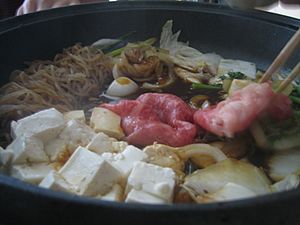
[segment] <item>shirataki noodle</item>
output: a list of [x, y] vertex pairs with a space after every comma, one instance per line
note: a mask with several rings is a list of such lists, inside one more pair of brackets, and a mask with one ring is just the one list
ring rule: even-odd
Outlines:
[[112, 61], [109, 57], [104, 55], [100, 50], [89, 47], [82, 47], [79, 43], [73, 46], [64, 50], [63, 53], [56, 55], [53, 61], [33, 61], [26, 70], [13, 72], [13, 81], [0, 88], [0, 103], [1, 135], [9, 136], [3, 129], [8, 127], [11, 119], [18, 119], [43, 109], [54, 107], [62, 112], [78, 109], [86, 108], [90, 99], [99, 95], [105, 82], [111, 79]]

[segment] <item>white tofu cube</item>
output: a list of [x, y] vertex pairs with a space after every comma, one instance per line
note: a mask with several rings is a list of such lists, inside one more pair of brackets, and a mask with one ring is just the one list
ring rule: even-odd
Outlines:
[[76, 192], [80, 195], [92, 196], [105, 194], [111, 189], [113, 185], [121, 181], [122, 175], [119, 171], [106, 161], [100, 156], [95, 153], [90, 151], [87, 149], [82, 147], [78, 147], [71, 157], [60, 170], [59, 172], [65, 181], [72, 185], [76, 190]]
[[143, 162], [135, 162], [133, 169], [128, 178], [127, 182], [126, 193], [130, 192], [133, 189], [140, 190], [153, 195], [164, 200], [166, 202], [171, 202], [172, 200], [175, 183], [175, 174], [173, 170], [169, 168], [165, 168]]
[[22, 136], [24, 137], [18, 137], [6, 148], [12, 150], [14, 154], [13, 161], [11, 161], [15, 164], [19, 164], [31, 162], [31, 163], [44, 162], [48, 162], [49, 158], [48, 157], [44, 151], [44, 145], [42, 141], [34, 137], [28, 137]]
[[67, 145], [67, 148], [72, 154], [78, 146], [85, 146], [93, 139], [96, 134], [89, 126], [76, 120], [71, 120], [67, 122], [66, 126], [63, 130], [59, 135], [59, 138], [64, 140]]
[[69, 121], [73, 119], [83, 123], [87, 122], [86, 121], [85, 115], [83, 110], [73, 110], [75, 111], [70, 111], [63, 114], [64, 115], [64, 119], [67, 121]]
[[51, 171], [41, 182], [39, 185], [41, 187], [49, 189], [56, 191], [66, 192], [75, 193], [75, 191], [72, 186], [65, 181], [59, 173], [55, 171]]
[[101, 132], [97, 134], [87, 146], [86, 148], [98, 154], [101, 154], [105, 152], [113, 152], [114, 150], [113, 142], [111, 138], [105, 134]]
[[68, 152], [66, 141], [62, 139], [54, 139], [45, 145], [45, 152], [48, 156], [49, 157], [51, 162], [55, 162], [57, 161], [62, 162], [60, 161], [65, 161], [66, 157], [69, 157], [70, 155], [69, 150]]
[[114, 152], [121, 152], [125, 150], [125, 149], [128, 145], [128, 143], [124, 141], [115, 141], [112, 143], [113, 145]]
[[105, 153], [103, 154], [103, 158], [107, 160], [121, 172], [122, 172], [125, 177], [127, 177], [131, 171], [135, 162], [141, 161], [145, 161], [147, 159], [148, 155], [141, 150], [132, 145], [130, 145], [126, 147], [126, 148], [123, 152], [116, 154], [109, 154]]
[[62, 113], [53, 108], [45, 110], [36, 113], [32, 115], [19, 120], [16, 122], [12, 122], [11, 126], [12, 130], [12, 134], [13, 138], [24, 136], [29, 137], [33, 136], [38, 138], [45, 142], [49, 141], [57, 136], [64, 126], [65, 123], [64, 118]]
[[123, 195], [123, 191], [122, 187], [118, 184], [115, 184], [112, 189], [111, 191], [104, 195], [100, 196], [97, 197], [101, 199], [103, 200], [112, 201], [118, 201], [118, 202], [122, 201]]
[[167, 203], [167, 202], [160, 198], [150, 194], [146, 192], [133, 189], [128, 193], [128, 194], [125, 200], [125, 202], [134, 203], [138, 203], [155, 204], [162, 204]]
[[27, 165], [29, 164], [15, 165], [12, 166], [10, 174], [14, 177], [24, 181], [27, 182], [34, 184], [37, 184], [41, 182], [53, 168], [47, 163], [37, 163], [39, 164]]
[[241, 89], [252, 83], [254, 83], [253, 81], [249, 80], [243, 80], [237, 79], [233, 79], [231, 83], [230, 87], [228, 91], [228, 94], [231, 95], [236, 91]]
[[121, 117], [115, 113], [107, 109], [99, 107], [95, 107], [93, 110], [92, 115], [90, 121], [90, 125], [95, 131], [96, 132], [102, 132], [108, 135], [109, 136], [119, 139], [123, 138], [125, 136], [123, 131], [121, 127]]
[[256, 77], [256, 65], [253, 63], [245, 61], [237, 60], [225, 59], [221, 59], [218, 69], [218, 75], [220, 76], [230, 72], [240, 72], [244, 74], [250, 78], [255, 79]]

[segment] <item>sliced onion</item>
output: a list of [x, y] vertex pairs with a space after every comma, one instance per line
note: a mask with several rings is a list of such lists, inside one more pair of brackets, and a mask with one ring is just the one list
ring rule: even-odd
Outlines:
[[186, 177], [183, 185], [187, 188], [194, 191], [197, 195], [201, 195], [209, 193], [213, 193], [219, 190], [224, 187], [227, 183], [234, 183], [242, 186], [250, 190], [256, 194], [260, 195], [272, 192], [270, 186], [271, 183], [263, 171], [249, 163], [232, 159], [227, 159], [222, 161], [205, 168], [196, 171], [192, 174]]
[[278, 181], [282, 180], [283, 179], [287, 176], [293, 173], [296, 174], [300, 175], [300, 149], [293, 149], [291, 150], [287, 150], [279, 152], [275, 152], [268, 160], [267, 162], [269, 169], [269, 175], [273, 180]]
[[148, 162], [152, 164], [159, 165], [159, 166], [172, 168], [176, 173], [179, 178], [183, 180], [184, 176], [184, 171], [183, 173], [184, 167], [184, 161], [175, 153], [177, 152], [176, 148], [161, 144], [155, 144], [146, 147], [142, 150], [148, 155]]
[[174, 71], [177, 76], [185, 82], [190, 83], [203, 83], [201, 82], [205, 79], [209, 80], [209, 77], [202, 73], [202, 71], [200, 72], [192, 72], [190, 71], [177, 66], [175, 68], [174, 66]]
[[112, 70], [113, 78], [116, 79], [121, 76], [123, 76], [119, 74], [118, 65], [117, 63], [116, 63], [113, 68]]
[[182, 147], [178, 148], [178, 155], [185, 160], [190, 159], [195, 163], [198, 167], [203, 168], [215, 163], [226, 159], [227, 158], [225, 154], [219, 149], [210, 145], [206, 144], [192, 144]]
[[111, 39], [103, 38], [105, 39], [101, 39], [93, 43], [92, 46], [100, 49], [104, 49], [116, 44], [120, 42], [120, 39]]
[[278, 182], [273, 184], [272, 186], [272, 190], [275, 192], [285, 191], [295, 189], [299, 187], [300, 183], [300, 179], [299, 175], [293, 174], [291, 174], [287, 176], [282, 180]]
[[221, 56], [214, 53], [207, 53], [205, 54], [204, 54], [200, 57], [205, 63], [206, 64], [210, 74], [215, 75], [217, 75], [218, 69], [218, 67], [222, 58]]
[[197, 195], [194, 191], [188, 188], [187, 189], [187, 190], [192, 198], [193, 199], [198, 203], [206, 203], [220, 201], [228, 201], [253, 197], [257, 196], [253, 191], [245, 187], [235, 183], [230, 183], [230, 182], [226, 184], [220, 189], [215, 192], [201, 195]]
[[147, 82], [143, 83], [142, 87], [146, 89], [154, 90], [163, 89], [170, 86], [171, 85], [176, 81], [176, 78], [174, 74], [173, 75], [173, 70], [171, 66], [169, 66], [168, 71], [168, 79], [162, 84], [152, 84]]

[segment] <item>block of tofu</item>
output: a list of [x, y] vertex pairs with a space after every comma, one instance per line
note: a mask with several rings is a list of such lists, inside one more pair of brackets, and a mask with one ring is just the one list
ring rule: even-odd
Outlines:
[[19, 120], [17, 122], [13, 121], [11, 125], [12, 134], [13, 138], [24, 136], [29, 137], [33, 136], [38, 138], [45, 142], [49, 141], [57, 136], [64, 126], [65, 123], [64, 118], [62, 113], [53, 108], [45, 110], [36, 113], [32, 115]]
[[228, 91], [228, 94], [231, 95], [236, 91], [241, 89], [252, 83], [254, 83], [253, 81], [249, 80], [233, 79], [231, 83], [230, 87]]
[[70, 154], [67, 148], [67, 144], [65, 140], [61, 139], [53, 139], [46, 144], [44, 149], [46, 154], [47, 154], [51, 162], [62, 161], [63, 161], [70, 156]]
[[33, 137], [18, 136], [6, 149], [10, 149], [13, 153], [14, 156], [12, 162], [14, 164], [21, 164], [31, 162], [29, 163], [47, 162], [50, 160], [44, 151], [44, 145], [43, 143], [40, 139]]
[[95, 131], [96, 132], [102, 132], [106, 134], [111, 137], [113, 137], [119, 139], [123, 138], [125, 136], [123, 131], [121, 127], [121, 117], [115, 113], [107, 109], [99, 107], [95, 107], [93, 110], [92, 115], [90, 121], [90, 125]]
[[126, 141], [118, 141], [117, 139], [110, 137], [105, 134], [101, 132], [94, 137], [92, 141], [88, 144], [86, 148], [87, 148], [91, 151], [101, 154], [105, 152], [112, 152], [116, 153], [124, 151], [128, 144]]
[[114, 152], [113, 139], [108, 136], [105, 134], [101, 132], [97, 134], [86, 147], [88, 149], [98, 154], [101, 154], [105, 152]]
[[112, 201], [118, 201], [118, 202], [122, 201], [123, 195], [123, 191], [122, 187], [118, 184], [116, 184], [112, 187], [111, 192], [110, 190], [107, 194], [100, 196], [97, 197], [101, 199], [103, 200]]
[[55, 171], [52, 171], [40, 182], [39, 186], [44, 188], [51, 189], [51, 190], [64, 192], [75, 193], [75, 191], [72, 186], [65, 181], [59, 173]]
[[83, 110], [73, 110], [75, 111], [70, 111], [63, 114], [64, 115], [64, 119], [67, 121], [69, 121], [73, 119], [76, 120], [80, 121], [78, 122], [86, 123], [86, 120], [85, 115]]
[[122, 180], [122, 174], [118, 170], [96, 153], [92, 152], [87, 149], [82, 147], [78, 147], [75, 151], [70, 158], [60, 170], [59, 172], [65, 181], [72, 185], [75, 189], [77, 194], [82, 195], [88, 196], [92, 196], [101, 195], [107, 193], [114, 185]]
[[91, 128], [84, 123], [82, 123], [76, 120], [71, 120], [69, 121], [68, 121], [65, 127], [59, 135], [60, 139], [64, 140], [67, 145], [67, 148], [72, 154], [78, 146], [86, 146], [93, 139], [96, 134]]
[[108, 161], [121, 172], [122, 172], [125, 177], [127, 177], [131, 171], [135, 162], [141, 161], [145, 161], [147, 159], [148, 155], [138, 148], [132, 145], [128, 145], [123, 152], [116, 154], [103, 153], [102, 157]]
[[132, 189], [128, 194], [125, 200], [125, 202], [134, 203], [138, 203], [155, 204], [163, 204], [167, 203], [167, 202], [160, 198], [143, 191], [139, 190]]
[[17, 165], [13, 165], [11, 168], [10, 174], [14, 177], [26, 182], [34, 184], [37, 184], [41, 182], [53, 168], [47, 163], [38, 163], [36, 164], [31, 164], [33, 165], [25, 164]]
[[127, 182], [126, 193], [129, 193], [133, 189], [140, 191], [142, 191], [155, 196], [163, 200], [168, 203], [172, 201], [174, 187], [175, 185], [175, 174], [173, 170], [169, 168], [165, 168], [143, 162], [135, 162], [132, 171], [129, 176]]
[[245, 61], [237, 60], [225, 59], [221, 59], [218, 69], [218, 75], [220, 76], [230, 72], [240, 72], [244, 74], [250, 78], [255, 79], [256, 77], [256, 65], [253, 63]]
[[125, 150], [125, 149], [128, 145], [128, 143], [124, 141], [113, 141], [113, 146], [114, 152], [121, 152]]

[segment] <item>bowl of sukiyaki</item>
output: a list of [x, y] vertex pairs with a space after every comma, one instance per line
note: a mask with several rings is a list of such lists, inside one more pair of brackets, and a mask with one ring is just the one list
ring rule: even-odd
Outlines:
[[0, 135], [0, 184], [1, 208], [5, 224], [15, 223], [46, 224], [97, 224], [101, 223], [124, 224], [201, 224], [259, 225], [299, 224], [300, 178], [300, 86], [297, 80], [285, 79], [289, 73], [298, 73], [300, 56], [299, 45], [280, 71], [274, 72], [266, 81], [264, 73], [283, 47], [296, 32], [300, 24], [299, 20], [255, 11], [243, 11], [197, 3], [179, 2], [117, 2], [81, 5], [51, 10], [0, 21], [0, 70], [1, 74], [0, 97], [1, 130]]

